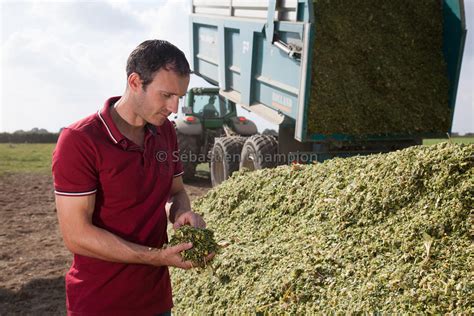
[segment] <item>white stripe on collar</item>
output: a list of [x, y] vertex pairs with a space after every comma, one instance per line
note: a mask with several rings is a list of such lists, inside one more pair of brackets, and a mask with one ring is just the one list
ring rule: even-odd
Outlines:
[[105, 126], [110, 136], [113, 140], [115, 143], [116, 145], [118, 142], [114, 137], [111, 132], [108, 126], [100, 113], [100, 109], [98, 112], [98, 115], [101, 120]]

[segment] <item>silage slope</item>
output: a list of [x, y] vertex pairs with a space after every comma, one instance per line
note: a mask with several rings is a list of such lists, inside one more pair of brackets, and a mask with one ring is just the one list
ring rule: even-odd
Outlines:
[[231, 243], [215, 258], [213, 275], [173, 270], [173, 281], [176, 314], [229, 313], [237, 314], [258, 312], [289, 313], [375, 311], [384, 312], [460, 312], [468, 314], [473, 313], [473, 249], [471, 236], [474, 184], [474, 145], [459, 145], [444, 143], [430, 147], [415, 147], [388, 154], [330, 160], [322, 164], [288, 167], [237, 174], [194, 204], [196, 210], [205, 214], [209, 227], [215, 230], [215, 237]]

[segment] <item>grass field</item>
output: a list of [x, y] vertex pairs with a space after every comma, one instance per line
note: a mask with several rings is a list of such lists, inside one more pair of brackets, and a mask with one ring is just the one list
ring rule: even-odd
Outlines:
[[[49, 173], [51, 169], [51, 158], [55, 145], [56, 144], [0, 144], [0, 175], [7, 172], [24, 172], [29, 173], [33, 172], [38, 173]], [[427, 139], [422, 143], [425, 145], [431, 145], [445, 141], [450, 141], [456, 143], [474, 143], [474, 137], [456, 137], [449, 140], [445, 139]], [[205, 164], [200, 164], [197, 169], [197, 175], [199, 176], [208, 177], [209, 167], [207, 163]]]
[[453, 137], [448, 140], [447, 138], [443, 139], [424, 139], [423, 144], [426, 145], [430, 145], [437, 144], [437, 143], [449, 141], [454, 143], [458, 143], [473, 144], [474, 142], [474, 137]]
[[44, 173], [49, 173], [51, 169], [51, 158], [55, 145], [56, 144], [0, 144], [0, 175], [7, 172]]

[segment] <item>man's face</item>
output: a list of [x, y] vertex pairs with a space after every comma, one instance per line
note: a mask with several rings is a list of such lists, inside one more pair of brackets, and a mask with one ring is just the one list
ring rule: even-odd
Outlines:
[[136, 114], [147, 122], [160, 127], [171, 113], [177, 113], [178, 109], [179, 98], [185, 95], [190, 80], [189, 75], [182, 76], [173, 71], [162, 69], [155, 74], [152, 82], [147, 86], [145, 91], [140, 87], [137, 93], [137, 103]]

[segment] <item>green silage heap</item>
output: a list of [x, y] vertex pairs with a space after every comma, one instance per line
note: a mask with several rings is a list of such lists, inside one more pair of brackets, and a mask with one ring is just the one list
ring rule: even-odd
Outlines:
[[330, 160], [320, 164], [287, 166], [253, 172], [238, 173], [194, 203], [195, 210], [205, 215], [208, 226], [214, 230], [216, 239], [231, 243], [214, 258], [213, 269], [201, 274], [174, 269], [172, 275], [175, 303], [174, 313], [178, 315], [240, 314], [269, 313], [309, 314], [334, 312], [447, 313], [470, 315], [474, 314], [474, 251], [473, 242], [474, 180], [474, 145], [442, 143], [431, 147], [420, 146], [386, 154]]
[[314, 4], [315, 24], [315, 44], [313, 52], [312, 89], [308, 118], [309, 133], [327, 134], [347, 134], [357, 136], [392, 134], [446, 134], [450, 129], [451, 114], [449, 109], [447, 69], [443, 56], [442, 48], [443, 22], [441, 0], [380, 0], [376, 1], [358, 0], [315, 0]]

